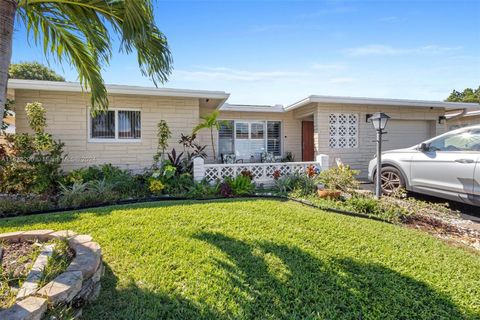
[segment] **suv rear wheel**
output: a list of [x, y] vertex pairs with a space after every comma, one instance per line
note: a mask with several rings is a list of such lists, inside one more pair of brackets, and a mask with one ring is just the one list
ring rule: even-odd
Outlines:
[[[401, 172], [397, 168], [393, 167], [382, 167], [381, 174], [382, 193], [386, 195], [390, 195], [394, 193], [400, 189], [405, 188], [405, 180]], [[376, 177], [375, 179], [374, 181], [376, 181]]]

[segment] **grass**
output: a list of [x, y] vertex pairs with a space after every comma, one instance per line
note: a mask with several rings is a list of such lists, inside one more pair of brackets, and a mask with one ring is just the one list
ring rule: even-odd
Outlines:
[[0, 232], [29, 229], [70, 229], [80, 233], [90, 233], [102, 246], [106, 270], [99, 299], [84, 309], [84, 319], [375, 319], [480, 319], [480, 255], [470, 251], [451, 247], [432, 237], [417, 231], [380, 222], [328, 213], [289, 201], [253, 199], [232, 200], [167, 202], [108, 207], [77, 212], [12, 218], [0, 220]]

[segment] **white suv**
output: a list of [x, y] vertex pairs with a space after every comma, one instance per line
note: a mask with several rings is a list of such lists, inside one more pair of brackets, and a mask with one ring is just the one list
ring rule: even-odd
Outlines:
[[[480, 124], [451, 131], [426, 141], [416, 146], [408, 148], [382, 152], [382, 168], [381, 173], [383, 194], [390, 194], [399, 188], [404, 188], [410, 191], [431, 195], [452, 200], [476, 205], [480, 205]], [[369, 162], [368, 176], [370, 181], [375, 181], [376, 171], [376, 157]]]

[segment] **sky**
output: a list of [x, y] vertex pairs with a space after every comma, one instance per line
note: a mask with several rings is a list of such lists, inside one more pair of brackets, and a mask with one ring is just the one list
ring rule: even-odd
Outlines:
[[[242, 1], [211, 1], [155, 0], [155, 21], [168, 40], [174, 60], [173, 71], [168, 81], [161, 87], [174, 88], [218, 90], [230, 93], [229, 103], [250, 104], [287, 105], [311, 95], [327, 95], [438, 100], [444, 100], [453, 89], [462, 90], [467, 87], [478, 87], [480, 83], [480, 0], [462, 1]], [[28, 41], [25, 29], [21, 24], [16, 24], [12, 62], [37, 61], [47, 64], [70, 81], [77, 81], [77, 72], [67, 64], [61, 65], [44, 56], [41, 48]], [[153, 81], [142, 76], [138, 68], [135, 55], [124, 55], [115, 50], [110, 65], [102, 69], [105, 83], [148, 86], [153, 86]]]

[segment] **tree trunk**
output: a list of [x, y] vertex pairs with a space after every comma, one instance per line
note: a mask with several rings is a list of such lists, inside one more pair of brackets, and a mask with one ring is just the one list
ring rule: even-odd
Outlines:
[[7, 99], [8, 70], [10, 65], [12, 53], [12, 41], [14, 26], [14, 20], [17, 7], [17, 3], [16, 0], [0, 0], [0, 118], [3, 121], [4, 110]]
[[213, 153], [213, 157], [215, 163], [216, 160], [216, 155], [214, 143], [213, 128], [211, 128], [211, 138]]

